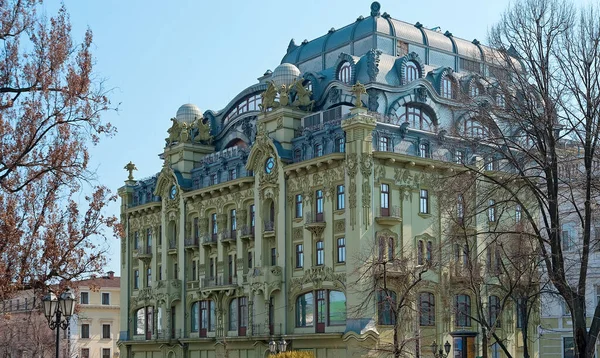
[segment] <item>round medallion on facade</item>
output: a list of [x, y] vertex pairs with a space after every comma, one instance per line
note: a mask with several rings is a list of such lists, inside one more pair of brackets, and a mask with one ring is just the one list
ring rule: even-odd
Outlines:
[[275, 161], [273, 157], [269, 157], [266, 161], [265, 164], [265, 171], [267, 174], [271, 174], [272, 173], [275, 166]]
[[190, 124], [194, 122], [197, 118], [199, 119], [203, 118], [202, 112], [196, 105], [192, 104], [183, 104], [177, 111], [176, 118], [178, 122]]
[[169, 195], [171, 199], [174, 199], [177, 193], [177, 189], [176, 185], [172, 185], [171, 189], [170, 190]]
[[300, 77], [300, 71], [295, 65], [288, 63], [283, 63], [275, 68], [272, 74], [271, 78], [277, 87], [284, 85], [289, 87], [294, 81]]

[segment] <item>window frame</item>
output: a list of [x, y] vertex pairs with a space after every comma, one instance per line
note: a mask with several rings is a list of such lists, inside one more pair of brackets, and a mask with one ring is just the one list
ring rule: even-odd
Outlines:
[[296, 194], [295, 197], [295, 218], [302, 218], [303, 216], [303, 201], [302, 194]]
[[340, 64], [340, 65], [337, 72], [336, 77], [338, 80], [347, 85], [351, 84], [352, 82], [352, 66], [349, 61], [345, 61]]
[[324, 264], [324, 244], [323, 240], [317, 240], [315, 244], [315, 254], [316, 252], [315, 259], [315, 266], [323, 266]]
[[341, 185], [337, 185], [336, 190], [337, 197], [336, 208], [338, 210], [344, 210], [345, 208], [345, 188], [344, 184], [339, 184]]
[[304, 264], [304, 260], [303, 243], [301, 243], [295, 245], [295, 269], [299, 269], [303, 268]]
[[[79, 303], [83, 305], [88, 305], [90, 304], [89, 297], [89, 291], [81, 291], [80, 294], [80, 298]], [[84, 301], [84, 297], [86, 298]]]
[[460, 327], [472, 327], [471, 316], [471, 299], [469, 295], [465, 294], [457, 294], [455, 297], [455, 326]]
[[345, 237], [339, 237], [336, 239], [337, 247], [337, 263], [345, 263], [346, 261], [346, 246]]
[[[81, 329], [80, 339], [90, 339], [90, 324], [88, 323], [82, 323], [80, 327]], [[84, 328], [85, 326], [85, 330]]]
[[420, 292], [419, 295], [419, 326], [435, 326], [435, 295], [430, 292]]
[[[101, 305], [110, 305], [111, 300], [111, 296], [110, 292], [101, 292]], [[106, 304], [105, 301], [105, 294], [107, 298]]]
[[429, 200], [428, 189], [420, 189], [419, 208], [419, 213], [422, 214], [429, 214]]
[[404, 84], [407, 84], [412, 82], [420, 78], [420, 71], [419, 66], [415, 61], [409, 60], [411, 61], [406, 61], [404, 65]]
[[[102, 334], [101, 338], [104, 339], [111, 339], [111, 325], [109, 324], [102, 324]], [[108, 329], [108, 331], [105, 330]], [[105, 333], [109, 332], [108, 333], [108, 334]]]
[[390, 142], [391, 144], [391, 138], [388, 136], [383, 135], [378, 137], [378, 151], [385, 152], [390, 152], [390, 146], [391, 148]]

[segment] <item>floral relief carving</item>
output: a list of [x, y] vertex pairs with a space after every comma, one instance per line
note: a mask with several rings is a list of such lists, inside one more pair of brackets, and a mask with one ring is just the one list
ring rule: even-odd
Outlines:
[[301, 227], [297, 227], [293, 228], [292, 236], [293, 240], [302, 240], [303, 238], [303, 228]]
[[334, 233], [344, 233], [345, 231], [345, 219], [334, 220]]
[[315, 267], [304, 271], [304, 275], [298, 278], [294, 278], [291, 280], [290, 289], [289, 307], [290, 311], [294, 309], [294, 301], [297, 294], [302, 291], [305, 285], [309, 285], [314, 289], [320, 289], [324, 287], [324, 283], [327, 283], [326, 287], [337, 288], [345, 292], [346, 284], [346, 277], [345, 273], [335, 273], [333, 269], [334, 268], [322, 266], [320, 267]]

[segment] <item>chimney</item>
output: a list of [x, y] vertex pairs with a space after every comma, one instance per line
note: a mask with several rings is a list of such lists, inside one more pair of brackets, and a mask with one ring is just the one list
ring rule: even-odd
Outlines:
[[109, 279], [113, 279], [114, 277], [114, 271], [109, 271], [107, 272], [108, 276]]

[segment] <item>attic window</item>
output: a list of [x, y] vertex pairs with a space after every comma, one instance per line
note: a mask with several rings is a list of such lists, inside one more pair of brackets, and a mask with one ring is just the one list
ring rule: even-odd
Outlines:
[[351, 78], [352, 68], [349, 62], [345, 61], [347, 62], [343, 62], [339, 68], [338, 73], [338, 80], [339, 80], [345, 84], [350, 84], [351, 82]]
[[404, 72], [405, 84], [413, 81], [419, 78], [419, 69], [417, 65], [414, 61], [407, 61], [405, 65]]
[[444, 75], [441, 82], [441, 89], [440, 93], [442, 97], [449, 99], [453, 99], [454, 93], [454, 84], [452, 80], [448, 75]]

